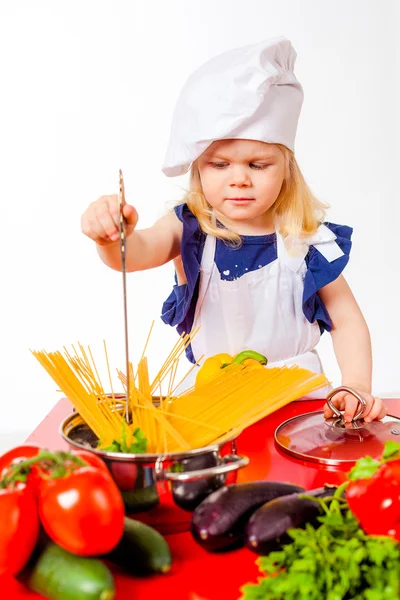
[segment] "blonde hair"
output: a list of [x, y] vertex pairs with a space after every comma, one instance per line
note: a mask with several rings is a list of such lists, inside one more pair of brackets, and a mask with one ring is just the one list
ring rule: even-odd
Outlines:
[[[313, 195], [304, 178], [292, 151], [280, 144], [276, 144], [283, 153], [285, 162], [285, 173], [283, 183], [279, 195], [269, 211], [273, 221], [279, 223], [279, 230], [285, 239], [286, 245], [289, 249], [294, 241], [314, 234], [320, 223], [325, 220], [325, 210], [329, 207], [320, 201]], [[213, 216], [213, 210], [207, 201], [203, 191], [197, 162], [195, 161], [191, 167], [189, 188], [180, 204], [186, 203], [191, 211], [197, 218], [203, 232], [213, 235], [234, 245], [241, 245], [241, 236], [234, 232], [216, 225]]]

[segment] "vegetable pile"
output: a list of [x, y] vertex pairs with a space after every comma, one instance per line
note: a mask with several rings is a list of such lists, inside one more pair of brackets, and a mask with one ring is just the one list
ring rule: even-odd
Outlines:
[[51, 452], [32, 445], [17, 447], [0, 457], [0, 575], [17, 575], [33, 590], [52, 600], [113, 600], [115, 593], [114, 579], [108, 568], [99, 558], [104, 558], [135, 574], [167, 572], [171, 566], [171, 555], [167, 543], [160, 534], [145, 524], [126, 518], [121, 494], [103, 461], [92, 452]]
[[289, 483], [266, 481], [251, 482], [224, 486], [212, 493], [195, 508], [191, 522], [191, 530], [195, 541], [208, 551], [215, 552], [230, 550], [244, 545], [262, 556], [256, 561], [263, 575], [256, 584], [247, 584], [242, 589], [242, 600], [398, 600], [400, 596], [400, 485], [400, 444], [388, 441], [380, 461], [367, 457], [359, 460], [347, 476], [349, 480], [339, 487], [329, 486], [307, 492]]
[[[400, 444], [387, 441], [381, 461], [377, 461], [369, 457], [359, 460], [349, 474], [349, 481], [336, 490], [331, 498], [303, 496], [304, 500], [313, 500], [322, 514], [310, 522], [308, 518], [298, 529], [300, 518], [297, 512], [297, 523], [293, 523], [293, 510], [288, 510], [290, 496], [279, 499], [283, 503], [280, 512], [273, 508], [274, 500], [258, 510], [270, 516], [269, 529], [279, 533], [274, 541], [275, 549], [270, 545], [256, 544], [258, 552], [269, 555], [256, 560], [263, 575], [257, 584], [248, 584], [243, 587], [241, 600], [342, 600], [397, 600], [400, 596], [400, 495]], [[257, 512], [250, 519], [247, 531], [257, 524]], [[284, 524], [283, 515], [286, 515], [286, 531], [275, 524], [277, 520]]]

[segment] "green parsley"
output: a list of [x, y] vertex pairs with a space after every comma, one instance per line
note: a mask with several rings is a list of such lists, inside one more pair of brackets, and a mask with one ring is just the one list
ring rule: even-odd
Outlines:
[[114, 440], [111, 445], [101, 449], [108, 452], [126, 453], [137, 454], [142, 453], [146, 453], [147, 447], [147, 439], [144, 434], [144, 433], [140, 428], [136, 428], [133, 433], [134, 439], [129, 445], [127, 442], [127, 434], [126, 427], [125, 423], [124, 423], [122, 436], [120, 440]]
[[330, 504], [320, 501], [325, 510], [325, 515], [319, 518], [321, 525], [316, 527], [307, 524], [305, 529], [293, 529], [288, 532], [293, 541], [284, 546], [281, 550], [256, 560], [260, 570], [266, 577], [260, 577], [257, 584], [247, 584], [243, 586], [241, 600], [398, 600], [400, 596], [400, 545], [394, 540], [388, 537], [368, 536], [362, 531], [353, 515], [348, 509], [345, 501], [334, 499]]
[[384, 450], [382, 454], [381, 460], [376, 460], [369, 456], [358, 460], [355, 465], [348, 474], [348, 478], [351, 480], [355, 480], [369, 478], [373, 476], [382, 464], [394, 460], [400, 460], [400, 443], [390, 440], [385, 442]]

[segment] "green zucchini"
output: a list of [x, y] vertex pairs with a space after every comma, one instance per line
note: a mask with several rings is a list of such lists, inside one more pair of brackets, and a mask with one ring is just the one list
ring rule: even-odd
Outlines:
[[169, 546], [163, 536], [151, 527], [141, 522], [125, 517], [124, 533], [121, 540], [114, 550], [107, 554], [103, 558], [117, 565], [131, 574], [138, 575], [143, 575], [153, 573], [166, 573], [170, 570], [172, 563], [172, 558]]
[[53, 543], [49, 543], [43, 549], [30, 569], [25, 582], [30, 589], [50, 600], [112, 600], [115, 596], [115, 586], [113, 576], [107, 567], [98, 559], [78, 556], [69, 553]]

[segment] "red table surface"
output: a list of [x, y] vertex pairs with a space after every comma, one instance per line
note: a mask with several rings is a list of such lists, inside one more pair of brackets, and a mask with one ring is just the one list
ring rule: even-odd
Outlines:
[[[170, 546], [173, 557], [173, 568], [167, 575], [138, 578], [126, 575], [112, 567], [116, 585], [116, 600], [146, 600], [160, 598], [179, 600], [237, 600], [240, 596], [240, 587], [250, 581], [256, 582], [259, 572], [255, 564], [256, 555], [245, 548], [220, 554], [209, 554], [194, 542], [189, 532], [165, 536]], [[299, 461], [279, 452], [274, 443], [274, 432], [277, 426], [287, 419], [297, 415], [318, 410], [324, 405], [322, 400], [294, 402], [259, 422], [242, 433], [238, 440], [239, 453], [247, 455], [250, 459], [250, 464], [239, 472], [238, 481], [271, 480], [288, 481], [310, 489], [318, 487], [325, 483], [338, 484], [346, 479], [346, 470]], [[61, 399], [53, 409], [28, 438], [27, 442], [35, 443], [48, 448], [62, 448], [66, 446], [58, 433], [59, 424], [72, 410], [72, 406], [67, 399]], [[3, 577], [0, 586], [2, 590], [1, 596], [10, 600], [38, 600], [43, 597], [30, 591], [13, 578]], [[385, 402], [389, 409], [389, 413], [400, 417], [400, 399], [390, 399]]]

